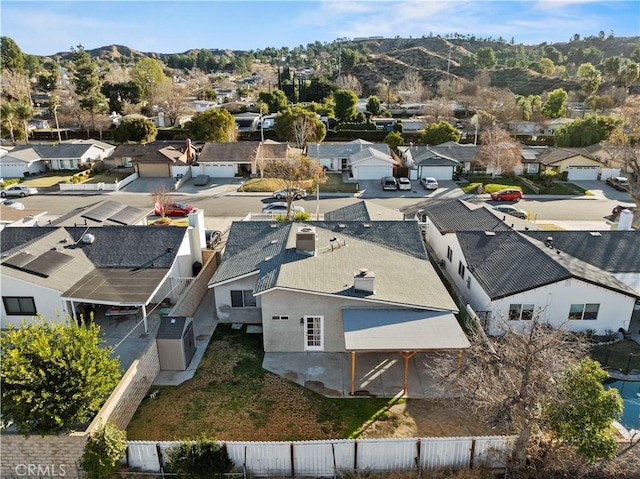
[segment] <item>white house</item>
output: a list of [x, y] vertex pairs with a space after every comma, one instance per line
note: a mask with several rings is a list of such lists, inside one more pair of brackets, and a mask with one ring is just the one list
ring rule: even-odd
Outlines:
[[503, 322], [523, 325], [535, 315], [555, 327], [563, 326], [574, 331], [593, 331], [602, 334], [622, 328], [628, 329], [636, 300], [640, 297], [640, 292], [608, 271], [563, 251], [554, 241], [540, 241], [540, 237], [548, 232], [513, 231], [484, 208], [465, 210], [453, 202], [446, 206], [442, 203], [425, 209], [427, 220], [427, 239], [441, 268], [445, 270], [466, 301], [484, 322], [486, 329], [492, 334], [499, 334], [504, 328]]
[[[391, 151], [387, 143], [372, 143], [365, 140], [358, 139], [345, 143], [332, 142], [312, 143], [307, 145], [307, 157], [318, 160], [323, 167], [330, 171], [348, 172], [354, 180], [379, 179], [385, 176], [392, 176], [393, 166], [397, 164], [391, 155]], [[356, 169], [352, 167], [357, 164]]]

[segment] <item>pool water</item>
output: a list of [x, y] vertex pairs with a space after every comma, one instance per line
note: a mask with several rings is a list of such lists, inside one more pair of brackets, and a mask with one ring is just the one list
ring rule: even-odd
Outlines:
[[640, 381], [631, 381], [613, 380], [605, 382], [605, 389], [615, 388], [619, 391], [624, 403], [624, 407], [622, 415], [619, 421], [628, 431], [634, 429], [640, 431]]

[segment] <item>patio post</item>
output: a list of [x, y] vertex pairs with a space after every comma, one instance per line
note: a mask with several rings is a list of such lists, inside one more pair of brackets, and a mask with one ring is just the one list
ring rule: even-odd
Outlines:
[[71, 315], [71, 316], [77, 325], [78, 324], [77, 319], [77, 315], [75, 305], [73, 301], [70, 301]]
[[401, 351], [400, 353], [405, 359], [404, 375], [403, 388], [403, 395], [407, 396], [407, 392], [408, 386], [407, 387], [408, 380], [408, 371], [409, 361], [411, 357], [417, 353], [415, 351], [405, 352]]
[[350, 393], [352, 397], [355, 393], [355, 374], [356, 358], [356, 354], [353, 350], [351, 353], [351, 389]]

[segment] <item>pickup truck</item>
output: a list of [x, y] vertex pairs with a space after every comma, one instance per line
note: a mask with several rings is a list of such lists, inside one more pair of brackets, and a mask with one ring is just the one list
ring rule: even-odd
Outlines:
[[622, 191], [628, 191], [629, 189], [629, 183], [627, 178], [625, 177], [609, 177], [611, 178], [607, 178], [606, 183], [616, 189]]

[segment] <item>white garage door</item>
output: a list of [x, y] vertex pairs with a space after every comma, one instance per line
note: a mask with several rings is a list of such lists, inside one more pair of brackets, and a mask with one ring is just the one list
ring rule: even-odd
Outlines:
[[420, 167], [420, 177], [433, 177], [439, 180], [453, 180], [453, 167], [447, 166], [433, 166], [429, 167]]
[[578, 166], [568, 168], [568, 181], [587, 180], [597, 180], [598, 171], [598, 167], [588, 167], [586, 166], [582, 167]]
[[206, 174], [213, 178], [232, 178], [236, 175], [237, 168], [236, 164], [230, 163], [231, 164], [219, 163], [204, 163], [204, 169], [203, 174]]
[[383, 177], [388, 176], [392, 176], [392, 168], [389, 166], [355, 166], [353, 172], [354, 179], [359, 180], [379, 180]]

